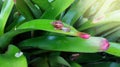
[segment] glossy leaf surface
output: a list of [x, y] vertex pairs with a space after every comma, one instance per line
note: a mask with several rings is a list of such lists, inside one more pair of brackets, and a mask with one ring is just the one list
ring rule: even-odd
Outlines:
[[40, 37], [26, 40], [20, 43], [19, 46], [23, 48], [28, 48], [26, 47], [30, 48], [28, 47], [38, 48], [46, 50], [62, 51], [71, 52], [82, 52], [91, 53], [100, 52], [104, 50], [101, 50], [101, 48], [103, 44], [103, 42], [101, 42], [105, 39], [104, 38], [96, 37], [92, 37], [88, 39], [82, 39], [78, 37], [68, 37], [58, 36], [60, 37], [54, 36], [49, 36], [47, 37]]
[[6, 46], [7, 44], [8, 46], [8, 44], [14, 36], [18, 35], [18, 34], [33, 30], [42, 30], [52, 32], [66, 34], [67, 35], [78, 36], [78, 31], [73, 28], [73, 27], [66, 24], [64, 24], [64, 26], [70, 28], [70, 30], [72, 31], [68, 32], [61, 30], [59, 30], [55, 29], [53, 25], [51, 24], [56, 20], [51, 20], [41, 19], [37, 19], [39, 20], [34, 20], [24, 23], [21, 25], [15, 30], [10, 31], [2, 36], [1, 35], [0, 40], [1, 44], [0, 42], [0, 48], [2, 48]]
[[41, 20], [37, 19], [39, 20], [34, 20], [24, 23], [17, 28], [18, 29], [25, 29], [38, 30], [42, 30], [52, 32], [65, 34], [70, 35], [77, 36], [78, 31], [73, 28], [73, 27], [66, 24], [64, 24], [64, 26], [70, 28], [70, 32], [62, 31], [64, 30], [59, 30], [55, 29], [55, 28], [52, 23], [56, 21], [54, 20], [40, 19]]
[[0, 14], [0, 36], [3, 35], [5, 26], [9, 16], [12, 10], [14, 4], [13, 0], [5, 0], [5, 2], [3, 4]]
[[4, 54], [0, 54], [0, 67], [27, 67], [27, 62], [25, 57], [22, 53], [19, 57], [15, 55], [17, 54], [15, 53], [19, 53], [20, 51], [16, 46], [10, 45], [7, 52]]

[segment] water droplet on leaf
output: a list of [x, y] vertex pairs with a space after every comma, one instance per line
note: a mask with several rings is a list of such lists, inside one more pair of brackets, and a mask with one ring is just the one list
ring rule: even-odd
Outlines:
[[23, 52], [18, 52], [15, 54], [15, 58], [16, 56], [17, 58], [23, 55]]

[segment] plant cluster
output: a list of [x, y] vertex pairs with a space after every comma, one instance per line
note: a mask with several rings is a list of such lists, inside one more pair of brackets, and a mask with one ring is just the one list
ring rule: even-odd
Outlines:
[[0, 0], [0, 54], [0, 67], [120, 67], [120, 31], [120, 0]]

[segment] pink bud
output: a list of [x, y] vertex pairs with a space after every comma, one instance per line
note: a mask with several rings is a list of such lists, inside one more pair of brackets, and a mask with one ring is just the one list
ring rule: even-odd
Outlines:
[[99, 48], [103, 51], [107, 50], [108, 49], [110, 45], [108, 41], [105, 39], [103, 39], [102, 42], [101, 48]]
[[84, 39], [86, 39], [90, 38], [90, 35], [86, 33], [79, 32], [78, 35], [80, 37]]

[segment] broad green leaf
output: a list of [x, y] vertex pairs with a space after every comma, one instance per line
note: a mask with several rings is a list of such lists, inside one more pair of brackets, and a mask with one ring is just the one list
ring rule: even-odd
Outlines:
[[47, 50], [59, 51], [72, 52], [79, 52], [92, 53], [104, 51], [102, 49], [103, 46], [106, 46], [104, 42], [103, 43], [104, 38], [98, 37], [91, 37], [88, 39], [84, 39], [77, 37], [71, 37], [57, 36], [59, 37], [55, 36], [49, 36], [47, 37], [39, 37], [31, 39], [26, 40], [20, 43], [20, 44], [18, 45], [24, 49], [28, 47], [29, 49], [29, 47], [42, 49]]
[[[32, 20], [33, 18], [32, 14], [26, 3], [25, 4], [24, 0], [16, 0], [15, 4], [16, 6], [16, 7], [21, 14], [28, 20]], [[24, 8], [24, 9], [23, 10], [23, 8]]]
[[52, 2], [51, 5], [52, 5], [49, 9], [48, 7], [48, 11], [47, 9], [43, 14], [41, 18], [46, 19], [54, 19], [62, 12], [66, 9], [72, 4], [74, 0], [68, 0], [70, 1], [64, 0], [56, 0]]
[[32, 12], [35, 17], [36, 18], [40, 18], [41, 14], [42, 14], [41, 10], [36, 8], [33, 3], [29, 0], [24, 0]]
[[117, 23], [119, 23], [120, 21], [119, 17], [120, 19], [120, 10], [116, 10], [116, 11], [111, 12], [104, 15], [102, 15], [98, 17], [97, 18], [97, 19], [90, 20], [80, 26], [79, 30], [83, 30], [93, 27], [104, 24], [112, 22]]
[[18, 29], [25, 29], [38, 30], [42, 30], [52, 32], [65, 34], [70, 35], [77, 36], [78, 31], [73, 28], [73, 27], [66, 24], [63, 25], [66, 27], [68, 27], [72, 30], [70, 32], [66, 32], [62, 30], [59, 30], [55, 29], [53, 25], [52, 24], [54, 21], [55, 23], [55, 20], [51, 20], [41, 19], [37, 19], [39, 20], [34, 20], [24, 23], [17, 28]]
[[[27, 67], [27, 62], [25, 56], [22, 54], [19, 55], [17, 53], [22, 52], [16, 46], [13, 45], [11, 45], [8, 48], [7, 52], [5, 54], [0, 54], [0, 67]], [[17, 55], [18, 55], [18, 56]]]
[[5, 0], [5, 2], [3, 4], [0, 15], [0, 36], [3, 35], [5, 26], [7, 21], [12, 9], [14, 4], [13, 0]]
[[119, 63], [111, 62], [99, 62], [97, 63], [98, 62], [94, 63], [84, 65], [84, 67], [120, 67], [120, 64]]
[[[68, 27], [72, 30], [70, 32], [66, 32], [62, 30], [56, 30], [52, 24], [52, 22], [56, 21], [55, 20], [51, 20], [41, 19], [37, 19], [39, 20], [35, 20], [29, 21], [25, 23], [24, 23], [14, 30], [8, 32], [2, 36], [0, 38], [0, 48], [6, 47], [9, 43], [13, 37], [21, 33], [33, 30], [42, 30], [56, 33], [60, 33], [68, 35], [77, 36], [78, 36], [78, 31], [73, 28], [73, 27], [66, 24], [63, 25], [66, 27]], [[27, 30], [22, 30], [25, 29]]]
[[74, 2], [73, 5], [71, 7], [62, 19], [65, 23], [73, 25], [77, 20], [80, 16], [82, 16], [85, 12], [96, 0], [91, 0], [93, 1], [89, 0], [76, 0], [75, 4]]
[[118, 43], [110, 42], [110, 46], [108, 50], [107, 49], [106, 53], [114, 55], [120, 57], [120, 44]]
[[41, 9], [46, 10], [51, 7], [51, 4], [47, 1], [49, 0], [33, 0], [31, 1], [38, 5]]

